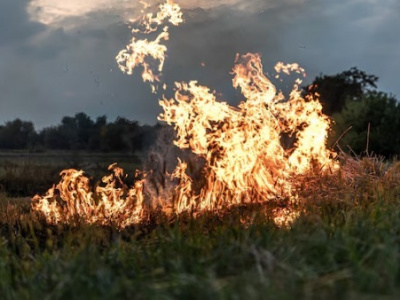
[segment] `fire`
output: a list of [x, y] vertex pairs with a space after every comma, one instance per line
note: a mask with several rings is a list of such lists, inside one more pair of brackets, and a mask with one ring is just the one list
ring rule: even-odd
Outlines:
[[[158, 87], [152, 83], [161, 81], [159, 77], [163, 69], [167, 48], [162, 42], [169, 40], [169, 26], [164, 26], [162, 30], [153, 41], [149, 41], [146, 39], [137, 39], [134, 35], [129, 45], [116, 56], [116, 60], [121, 71], [130, 75], [132, 74], [134, 69], [140, 65], [143, 67], [142, 78], [144, 82], [150, 82], [153, 92], [155, 93]], [[143, 29], [135, 28], [131, 29], [133, 34], [141, 33], [144, 34], [149, 34], [158, 31], [159, 28], [166, 20], [173, 25], [176, 26], [183, 22], [182, 13], [179, 6], [171, 1], [167, 1], [167, 2], [159, 6], [159, 12], [155, 15], [152, 13], [146, 14], [142, 19], [140, 24]], [[158, 61], [157, 71], [160, 73], [155, 75], [148, 60], [149, 58]], [[147, 7], [147, 4], [143, 4]]]
[[[178, 205], [188, 209], [195, 203], [195, 209], [215, 209], [221, 206], [250, 202], [262, 202], [271, 199], [294, 196], [296, 192], [296, 177], [309, 172], [311, 167], [316, 167], [322, 171], [337, 169], [337, 164], [333, 159], [334, 153], [326, 148], [327, 133], [329, 128], [329, 119], [321, 113], [322, 108], [319, 102], [313, 99], [303, 99], [298, 88], [301, 81], [297, 82], [287, 102], [281, 93], [277, 94], [274, 86], [264, 75], [260, 55], [250, 53], [236, 58], [236, 64], [233, 70], [233, 86], [240, 89], [246, 101], [241, 102], [237, 108], [218, 101], [215, 95], [207, 88], [194, 81], [187, 83], [176, 83], [175, 99], [164, 99], [159, 102], [164, 110], [159, 119], [173, 125], [177, 133], [176, 145], [181, 148], [190, 148], [192, 152], [204, 158], [206, 162], [205, 175], [208, 180], [195, 201], [189, 201], [187, 205]], [[294, 137], [295, 141], [292, 147], [285, 149], [280, 141], [285, 133]], [[294, 65], [284, 66], [281, 62], [279, 68], [292, 69]], [[187, 202], [189, 191], [180, 201]], [[175, 175], [178, 179], [182, 173]]]
[[78, 171], [73, 169], [63, 170], [60, 174], [62, 177], [61, 181], [50, 189], [45, 196], [41, 197], [37, 195], [32, 199], [32, 208], [43, 213], [48, 223], [69, 222], [75, 221], [81, 219], [88, 223], [98, 223], [104, 225], [114, 225], [118, 227], [123, 228], [129, 225], [140, 222], [143, 218], [143, 180], [138, 180], [133, 187], [129, 188], [124, 184], [124, 174], [122, 169], [113, 164], [108, 168], [114, 172], [111, 175], [103, 177], [102, 181], [105, 186], [98, 186], [93, 193], [90, 188], [89, 179], [85, 176], [83, 171]]
[[[35, 196], [32, 201], [32, 209], [43, 213], [48, 223], [68, 222], [79, 217], [89, 223], [109, 224], [121, 228], [144, 221], [147, 210], [161, 209], [168, 214], [179, 214], [188, 210], [195, 215], [204, 211], [225, 209], [231, 206], [246, 203], [261, 203], [274, 199], [295, 199], [301, 182], [301, 176], [313, 172], [324, 173], [336, 170], [338, 166], [334, 153], [326, 147], [327, 134], [330, 126], [330, 119], [322, 113], [322, 106], [317, 99], [303, 98], [299, 89], [302, 80], [298, 78], [287, 100], [264, 74], [260, 55], [249, 53], [245, 55], [237, 55], [233, 71], [233, 86], [241, 91], [244, 99], [236, 108], [217, 98], [216, 94], [195, 81], [176, 83], [174, 97], [170, 99], [162, 98], [159, 103], [164, 111], [158, 119], [174, 127], [176, 134], [175, 145], [182, 149], [189, 149], [204, 161], [203, 180], [200, 188], [187, 173], [187, 163], [178, 159], [178, 164], [172, 174], [165, 174], [174, 187], [171, 192], [152, 193], [144, 172], [134, 186], [129, 188], [124, 184], [124, 171], [115, 165], [110, 166], [111, 175], [103, 178], [103, 185], [91, 190], [88, 178], [84, 176], [83, 171], [66, 170], [61, 173], [62, 178], [59, 184], [50, 189], [45, 196]], [[169, 38], [167, 25], [154, 41], [132, 39], [127, 48], [119, 53], [116, 59], [122, 71], [131, 74], [136, 67], [143, 66], [142, 79], [152, 84], [161, 80], [153, 71], [146, 58], [151, 57], [159, 62], [157, 70], [161, 75], [167, 48], [161, 42]], [[176, 26], [183, 22], [179, 6], [170, 0], [159, 6], [160, 11], [156, 14], [147, 14], [142, 21], [143, 30], [134, 29], [132, 33], [152, 34], [166, 21]], [[278, 63], [275, 67], [275, 71], [288, 74], [292, 72], [305, 76], [304, 70], [297, 65]], [[276, 223], [285, 224], [280, 216]], [[154, 92], [157, 87], [152, 85]]]

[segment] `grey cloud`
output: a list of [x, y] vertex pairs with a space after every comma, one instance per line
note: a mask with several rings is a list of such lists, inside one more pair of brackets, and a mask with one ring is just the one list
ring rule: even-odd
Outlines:
[[[71, 0], [67, 1], [61, 0], [30, 0], [28, 10], [32, 18], [44, 24], [55, 26], [74, 27], [79, 26], [81, 23], [72, 23], [69, 21], [88, 15], [102, 13], [109, 18], [116, 15], [126, 21], [138, 18], [143, 7], [140, 1], [122, 0], [88, 0], [84, 1], [76, 0]], [[244, 12], [255, 12], [280, 6], [296, 5], [306, 0], [251, 0], [247, 1], [239, 0], [181, 0], [176, 2], [184, 9], [212, 9], [222, 7], [227, 7]], [[149, 7], [155, 7], [159, 5], [161, 1], [155, 0], [146, 1]]]
[[66, 34], [63, 28], [58, 28], [54, 29], [50, 28], [32, 37], [24, 43], [21, 46], [18, 50], [22, 56], [29, 56], [33, 59], [50, 59], [56, 57], [60, 52], [65, 51], [72, 47], [76, 47], [79, 41], [76, 37]]
[[29, 19], [25, 9], [26, 3], [25, 1], [5, 0], [0, 1], [0, 46], [13, 42], [24, 41], [26, 38], [43, 30], [44, 26], [38, 23], [33, 22], [29, 21]]
[[25, 57], [29, 57], [33, 60], [40, 58], [48, 58], [57, 55], [58, 52], [63, 51], [74, 44], [72, 38], [64, 32], [63, 28], [49, 28], [39, 23], [30, 20], [26, 10], [27, 1], [3, 0], [0, 4], [0, 47], [10, 47], [21, 56], [21, 60]]
[[392, 1], [370, 1], [370, 5], [365, 1], [358, 1], [357, 7], [351, 1], [338, 1], [332, 2], [328, 5], [323, 5], [317, 1], [313, 5], [315, 12], [305, 11], [292, 20], [295, 30], [289, 30], [285, 32], [286, 40], [284, 49], [290, 54], [289, 45], [295, 46], [295, 42], [302, 43], [307, 47], [302, 51], [298, 52], [296, 59], [303, 62], [308, 70], [312, 70], [309, 75], [314, 75], [320, 72], [327, 73], [335, 73], [356, 66], [380, 77], [379, 86], [390, 92], [400, 95], [400, 90], [396, 84], [388, 84], [388, 77], [399, 79], [393, 67], [400, 67], [399, 53], [400, 47], [400, 41], [398, 37], [398, 28], [400, 28], [400, 10], [394, 9]]

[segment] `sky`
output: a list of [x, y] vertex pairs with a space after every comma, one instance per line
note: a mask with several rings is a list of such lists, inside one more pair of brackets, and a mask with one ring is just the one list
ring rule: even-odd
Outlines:
[[[279, 61], [287, 63], [298, 62], [307, 72], [305, 83], [309, 83], [319, 74], [337, 74], [354, 66], [379, 77], [378, 89], [395, 95], [400, 100], [400, 1], [395, 0], [226, 0], [175, 0], [183, 9], [185, 22], [178, 27], [171, 28], [163, 79], [170, 87], [174, 81], [198, 80], [200, 84], [208, 86], [219, 93], [221, 98], [233, 105], [242, 100], [239, 93], [233, 89], [230, 72], [233, 66], [236, 53], [256, 52], [262, 55], [265, 73], [272, 73], [274, 65]], [[105, 114], [113, 122], [118, 116], [138, 121], [142, 124], [155, 124], [161, 110], [157, 103], [161, 95], [152, 94], [149, 85], [142, 82], [139, 70], [130, 76], [120, 73], [114, 58], [132, 37], [129, 26], [138, 19], [144, 6], [140, 0], [0, 0], [0, 124], [18, 118], [33, 122], [37, 129], [58, 124], [63, 116], [84, 112], [94, 119]], [[155, 1], [146, 1], [153, 6]]]

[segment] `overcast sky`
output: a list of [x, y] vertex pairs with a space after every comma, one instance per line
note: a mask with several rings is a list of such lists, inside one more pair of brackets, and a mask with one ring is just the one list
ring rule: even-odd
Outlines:
[[[221, 93], [224, 99], [234, 104], [239, 94], [231, 89], [231, 71], [236, 53], [258, 52], [262, 55], [265, 72], [272, 72], [276, 62], [296, 62], [306, 69], [309, 83], [318, 73], [335, 74], [355, 66], [369, 73], [379, 76], [378, 89], [400, 96], [400, 1], [396, 0], [237, 0], [176, 0], [184, 9], [185, 24], [171, 30], [163, 79], [168, 83], [198, 79], [201, 84], [207, 85]], [[138, 0], [0, 0], [0, 124], [16, 118], [33, 121], [37, 129], [58, 124], [63, 116], [83, 112], [94, 118], [105, 114], [112, 122], [118, 115], [153, 125], [160, 111], [157, 100], [159, 96], [151, 94], [150, 87], [141, 81], [140, 71], [130, 76], [122, 74], [116, 65], [115, 56], [128, 42], [131, 36], [128, 23], [137, 19], [143, 6]]]

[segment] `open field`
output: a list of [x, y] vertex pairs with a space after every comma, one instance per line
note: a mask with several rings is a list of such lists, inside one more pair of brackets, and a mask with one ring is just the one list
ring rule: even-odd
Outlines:
[[265, 299], [399, 299], [400, 292], [400, 163], [386, 164], [374, 158], [348, 162], [341, 173], [324, 178], [309, 178], [306, 182], [312, 184], [301, 192], [299, 202], [291, 207], [300, 212], [300, 217], [288, 227], [279, 227], [273, 221], [274, 213], [288, 204], [280, 203], [236, 207], [219, 214], [205, 213], [196, 219], [183, 215], [170, 218], [155, 214], [145, 223], [119, 231], [110, 227], [90, 226], [80, 222], [77, 226], [63, 225], [47, 225], [39, 214], [30, 212], [29, 204], [25, 200], [12, 198], [3, 193], [0, 198], [0, 299]]
[[127, 173], [134, 174], [135, 170], [140, 167], [141, 162], [137, 155], [129, 153], [96, 153], [64, 151], [57, 151], [38, 153], [31, 153], [24, 151], [14, 151], [10, 152], [0, 152], [0, 189], [11, 197], [31, 197], [37, 193], [43, 194], [49, 188], [60, 179], [59, 174], [61, 170], [71, 168], [84, 170], [93, 181], [100, 180], [103, 175], [107, 174], [107, 168], [110, 164], [118, 162], [118, 165], [125, 169]]

